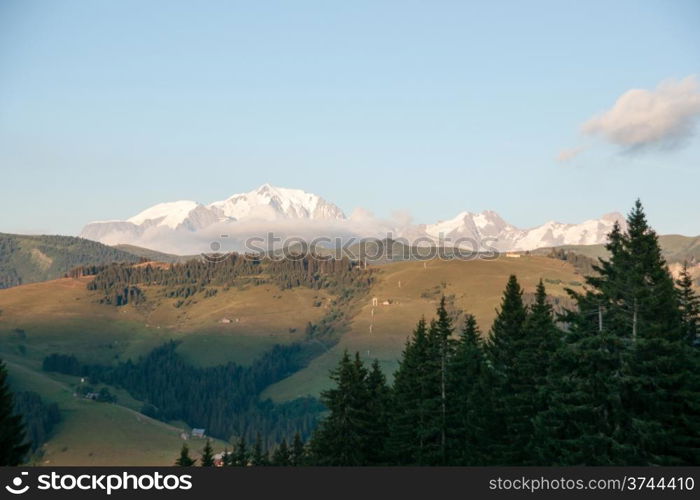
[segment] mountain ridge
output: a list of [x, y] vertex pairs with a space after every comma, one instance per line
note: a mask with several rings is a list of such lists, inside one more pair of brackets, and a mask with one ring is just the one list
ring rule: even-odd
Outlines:
[[137, 263], [141, 257], [122, 249], [110, 247], [98, 242], [71, 236], [49, 235], [23, 235], [0, 233], [0, 289], [62, 277], [68, 271], [77, 266], [106, 264], [114, 262], [122, 262]]
[[614, 212], [576, 224], [561, 223], [553, 220], [531, 228], [519, 228], [509, 223], [494, 211], [488, 210], [478, 213], [464, 211], [451, 218], [431, 224], [410, 224], [381, 220], [363, 212], [363, 216], [347, 216], [338, 206], [315, 194], [298, 189], [285, 188], [264, 184], [253, 191], [233, 195], [227, 199], [206, 204], [190, 200], [160, 203], [148, 208], [125, 220], [90, 222], [81, 231], [81, 237], [111, 245], [129, 244], [174, 254], [190, 254], [210, 251], [212, 242], [221, 238], [228, 238], [229, 250], [242, 250], [245, 240], [273, 232], [280, 237], [294, 236], [309, 239], [319, 236], [336, 237], [372, 238], [399, 237], [412, 243], [419, 241], [440, 245], [461, 246], [481, 249], [490, 248], [500, 251], [525, 251], [543, 247], [566, 245], [602, 244], [616, 221], [624, 228], [624, 218], [620, 213]]

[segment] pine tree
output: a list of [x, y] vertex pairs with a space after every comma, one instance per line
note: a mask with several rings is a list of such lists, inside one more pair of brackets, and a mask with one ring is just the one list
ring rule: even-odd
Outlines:
[[391, 431], [388, 441], [388, 456], [396, 463], [404, 465], [439, 465], [447, 463], [448, 439], [448, 370], [454, 346], [452, 321], [446, 309], [446, 302], [443, 296], [437, 311], [437, 319], [432, 321], [428, 330], [424, 318], [419, 321], [411, 339], [407, 342], [398, 370], [395, 375], [389, 414]]
[[[525, 325], [527, 317], [527, 311], [522, 298], [523, 292], [515, 276], [511, 275], [504, 291], [500, 308], [492, 326], [487, 348], [490, 363], [493, 369], [494, 385], [492, 393], [494, 425], [501, 430], [492, 437], [492, 450], [489, 459], [491, 465], [518, 465], [523, 463], [524, 447], [521, 442], [529, 437], [524, 427], [525, 419], [519, 412], [522, 401], [517, 400], [520, 387], [520, 357], [525, 344]], [[514, 445], [517, 440], [521, 446]]]
[[14, 414], [13, 399], [7, 381], [7, 371], [4, 362], [0, 361], [0, 466], [15, 466], [20, 465], [30, 448], [30, 444], [25, 442], [25, 431], [21, 416]]
[[557, 357], [557, 376], [553, 376], [549, 392], [552, 397], [550, 408], [538, 416], [536, 426], [543, 443], [539, 450], [542, 463], [604, 465], [637, 465], [697, 463], [698, 437], [698, 393], [697, 370], [683, 327], [681, 310], [673, 280], [663, 259], [656, 235], [647, 223], [641, 204], [638, 200], [627, 220], [628, 231], [624, 234], [617, 224], [610, 235], [606, 247], [610, 253], [610, 259], [601, 259], [595, 270], [598, 275], [586, 278], [589, 290], [582, 294], [570, 292], [579, 307], [565, 315], [569, 330], [565, 338], [566, 344]]
[[225, 467], [233, 465], [232, 460], [233, 462], [233, 456], [231, 452], [229, 452], [228, 448], [225, 448], [225, 449], [222, 454], [221, 459], [221, 465]]
[[448, 369], [448, 444], [449, 464], [473, 466], [488, 463], [488, 455], [491, 417], [490, 410], [491, 375], [487, 362], [481, 335], [474, 315], [467, 314]]
[[290, 455], [290, 465], [295, 466], [302, 466], [306, 464], [306, 452], [304, 442], [302, 441], [300, 433], [297, 431], [294, 436], [293, 442]]
[[624, 401], [628, 345], [623, 338], [628, 332], [626, 327], [622, 333], [619, 325], [627, 325], [627, 313], [617, 307], [621, 302], [620, 293], [627, 293], [614, 284], [623, 279], [631, 263], [630, 256], [624, 252], [624, 234], [616, 222], [605, 246], [611, 257], [607, 260], [601, 258], [593, 270], [598, 274], [585, 278], [590, 290], [584, 294], [568, 291], [577, 304], [577, 308], [566, 313], [563, 318], [567, 325], [567, 330], [562, 348], [557, 352], [552, 365], [552, 374], [546, 392], [550, 406], [536, 417], [534, 441], [540, 444], [533, 450], [540, 465], [621, 465], [634, 458], [634, 448], [630, 445], [631, 423], [626, 413]]
[[638, 199], [628, 218], [628, 235], [623, 240], [623, 247], [632, 263], [626, 279], [628, 308], [632, 308], [632, 320], [630, 346], [628, 407], [634, 426], [631, 438], [637, 445], [635, 461], [644, 464], [676, 465], [697, 463], [700, 453], [700, 440], [698, 415], [700, 411], [700, 397], [697, 366], [687, 340], [687, 333], [684, 327], [682, 306], [674, 282], [663, 257], [656, 233], [648, 226], [641, 203]]
[[291, 455], [285, 438], [279, 445], [275, 450], [272, 457], [272, 465], [277, 466], [291, 466]]
[[418, 323], [411, 338], [407, 342], [400, 361], [399, 368], [395, 374], [390, 409], [390, 430], [388, 450], [389, 456], [393, 463], [399, 465], [426, 465], [426, 445], [424, 437], [424, 429], [428, 420], [424, 403], [426, 385], [424, 379], [428, 362], [428, 343], [426, 322], [423, 317]]
[[524, 327], [527, 316], [527, 312], [522, 298], [523, 292], [515, 275], [510, 275], [501, 302], [501, 306], [492, 326], [487, 347], [488, 352], [495, 369], [504, 377], [517, 353], [518, 343], [524, 335]]
[[185, 467], [194, 466], [196, 462], [196, 459], [192, 459], [189, 455], [189, 450], [186, 444], [183, 443], [180, 454], [179, 458], [176, 460], [175, 465]]
[[367, 376], [367, 390], [368, 394], [367, 407], [367, 414], [371, 422], [366, 431], [367, 437], [365, 445], [365, 465], [379, 465], [386, 462], [386, 444], [389, 433], [389, 412], [390, 390], [387, 384], [386, 377], [382, 371], [378, 361], [375, 359]]
[[200, 461], [201, 467], [214, 467], [214, 461], [213, 450], [209, 439], [207, 439], [203, 451]]
[[425, 413], [428, 418], [423, 429], [424, 434], [423, 438], [428, 447], [425, 457], [429, 465], [447, 465], [447, 385], [449, 360], [452, 354], [453, 344], [451, 337], [454, 331], [451, 319], [446, 309], [446, 301], [443, 295], [438, 307], [436, 320], [432, 321], [428, 333], [428, 351], [429, 355], [426, 366], [426, 373], [423, 378], [423, 382], [426, 387], [422, 403], [425, 407]]
[[524, 334], [516, 355], [513, 385], [515, 392], [510, 402], [511, 413], [508, 424], [516, 438], [512, 445], [523, 453], [515, 454], [517, 462], [527, 465], [536, 465], [538, 461], [538, 454], [539, 439], [534, 437], [535, 430], [533, 424], [538, 414], [549, 409], [550, 403], [547, 385], [552, 372], [554, 360], [561, 346], [561, 334], [555, 323], [552, 306], [548, 303], [546, 291], [541, 279], [536, 287], [535, 302], [530, 306], [524, 326]]
[[697, 346], [699, 342], [700, 328], [699, 330], [700, 320], [700, 298], [693, 289], [693, 280], [688, 268], [688, 263], [684, 262], [683, 268], [677, 281], [678, 290], [683, 327], [687, 341], [692, 346]]
[[251, 466], [264, 466], [269, 465], [269, 462], [267, 450], [265, 450], [263, 444], [261, 435], [258, 431], [251, 455]]
[[536, 287], [535, 302], [530, 306], [528, 315], [524, 325], [526, 346], [530, 349], [528, 362], [529, 376], [533, 378], [538, 386], [547, 378], [548, 367], [551, 363], [549, 358], [552, 353], [558, 350], [561, 342], [561, 333], [555, 324], [553, 308], [548, 302], [545, 288], [541, 279]]
[[367, 408], [368, 396], [367, 381], [367, 373], [357, 353], [353, 362], [346, 350], [337, 368], [331, 372], [331, 378], [335, 383], [335, 387], [322, 393], [321, 400], [330, 412], [319, 425], [311, 441], [311, 448], [314, 462], [318, 465], [334, 465], [355, 466], [364, 465], [367, 461], [365, 454], [367, 447], [367, 433], [371, 423]]
[[245, 437], [241, 437], [238, 442], [233, 453], [231, 464], [240, 467], [247, 467], [249, 464], [249, 454], [247, 448]]

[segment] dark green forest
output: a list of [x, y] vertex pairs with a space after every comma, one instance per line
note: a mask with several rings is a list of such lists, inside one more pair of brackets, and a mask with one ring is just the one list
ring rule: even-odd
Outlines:
[[38, 394], [30, 391], [11, 393], [7, 379], [7, 370], [5, 364], [0, 359], [0, 466], [14, 466], [22, 464], [33, 454], [50, 438], [53, 428], [61, 419], [59, 408], [55, 403], [46, 404]]
[[389, 386], [376, 363], [368, 368], [359, 357], [346, 354], [331, 375], [336, 387], [323, 393], [321, 400], [330, 412], [319, 425], [308, 446], [309, 462], [319, 465], [700, 465], [700, 354], [698, 332], [700, 305], [687, 269], [675, 283], [661, 254], [656, 234], [649, 226], [639, 201], [627, 218], [628, 230], [624, 233], [617, 225], [609, 236], [610, 259], [600, 259], [582, 288], [568, 291], [575, 306], [555, 315], [542, 282], [537, 288], [534, 302], [527, 307], [516, 276], [509, 278], [497, 316], [487, 337], [480, 334], [474, 316], [467, 315], [463, 324], [455, 325], [442, 300], [434, 320], [420, 320], [406, 345], [393, 385]]
[[357, 263], [348, 259], [335, 259], [311, 256], [295, 259], [275, 260], [255, 255], [243, 255], [232, 253], [214, 262], [204, 259], [195, 259], [182, 263], [171, 264], [167, 266], [146, 264], [138, 266], [126, 264], [114, 264], [106, 266], [84, 266], [71, 270], [69, 276], [96, 275], [87, 288], [101, 292], [105, 303], [117, 306], [143, 302], [146, 298], [143, 285], [164, 287], [163, 296], [180, 298], [183, 303], [199, 292], [204, 299], [215, 294], [217, 285], [225, 289], [250, 285], [273, 284], [285, 289], [302, 286], [318, 289], [329, 288], [337, 294], [341, 302], [367, 290], [372, 281], [372, 271], [361, 269]]
[[303, 368], [310, 359], [318, 354], [312, 344], [297, 343], [287, 346], [277, 345], [258, 359], [250, 366], [242, 366], [232, 362], [225, 365], [207, 368], [198, 368], [186, 363], [176, 351], [177, 342], [169, 342], [135, 362], [129, 361], [113, 366], [82, 364], [72, 355], [53, 354], [44, 358], [43, 370], [85, 377], [91, 385], [106, 384], [126, 389], [133, 396], [145, 403], [142, 411], [149, 416], [166, 421], [183, 420], [192, 427], [205, 428], [209, 435], [226, 440], [242, 438], [252, 440], [260, 433], [270, 445], [293, 437], [297, 431], [305, 438], [312, 431], [323, 408], [315, 398], [303, 398], [281, 404], [259, 399], [260, 393], [268, 386]]
[[[570, 307], [554, 307], [541, 281], [532, 299], [527, 301], [515, 275], [508, 280], [495, 321], [486, 336], [479, 331], [475, 317], [466, 313], [458, 326], [444, 296], [432, 321], [419, 320], [407, 343], [391, 386], [376, 361], [367, 367], [358, 354], [351, 356], [346, 352], [331, 376], [335, 386], [321, 395], [327, 413], [305, 445], [297, 435], [292, 448], [285, 441], [267, 451], [258, 435], [252, 448], [241, 440], [224, 458], [224, 465], [311, 465], [336, 466], [409, 465], [435, 466], [444, 465], [700, 465], [700, 302], [686, 267], [678, 280], [673, 279], [660, 252], [657, 236], [648, 225], [639, 201], [628, 217], [627, 233], [615, 226], [606, 245], [611, 257], [594, 264], [584, 286], [569, 290]], [[177, 465], [194, 465], [184, 446]]]
[[318, 322], [308, 325], [303, 340], [289, 345], [277, 345], [247, 368], [234, 363], [208, 368], [197, 368], [186, 363], [177, 352], [177, 342], [167, 343], [137, 361], [128, 360], [115, 366], [98, 365], [80, 362], [74, 355], [55, 353], [46, 357], [43, 363], [44, 370], [89, 378], [90, 385], [106, 384], [126, 389], [134, 397], [144, 402], [143, 413], [166, 421], [183, 420], [193, 427], [206, 427], [208, 434], [226, 440], [246, 439], [251, 443], [259, 434], [266, 445], [272, 446], [292, 439], [297, 432], [304, 439], [310, 435], [323, 408], [316, 398], [303, 398], [283, 404], [276, 404], [259, 398], [265, 388], [301, 369], [335, 343], [347, 322], [347, 313], [353, 299], [365, 294], [373, 280], [371, 271], [361, 269], [353, 261], [308, 257], [279, 261], [248, 255], [231, 254], [216, 262], [200, 259], [165, 266], [120, 264], [79, 266], [70, 272], [71, 276], [95, 276], [86, 286], [102, 293], [102, 302], [118, 306], [146, 301], [145, 285], [159, 286], [157, 293], [184, 301], [199, 293], [201, 300], [213, 295], [219, 286], [223, 288], [265, 284], [274, 284], [282, 289], [300, 286], [329, 289], [335, 296], [330, 309]]
[[30, 391], [22, 391], [13, 394], [14, 412], [22, 417], [27, 442], [30, 444], [30, 451], [35, 452], [49, 439], [55, 425], [61, 421], [61, 416], [57, 403], [46, 403], [37, 393]]

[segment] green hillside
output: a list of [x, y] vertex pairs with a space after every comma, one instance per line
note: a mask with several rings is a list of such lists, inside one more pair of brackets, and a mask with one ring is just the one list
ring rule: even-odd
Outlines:
[[[87, 400], [74, 394], [73, 386], [79, 381], [74, 377], [51, 377], [28, 359], [5, 355], [9, 376], [10, 385], [14, 391], [33, 391], [49, 402], [58, 404], [62, 418], [50, 439], [34, 459], [36, 465], [58, 466], [65, 465], [172, 465], [182, 443], [183, 427], [169, 424], [147, 417], [137, 411], [139, 404], [121, 393], [117, 404], [103, 403]], [[194, 457], [198, 456], [204, 445], [204, 439], [190, 439], [188, 443]], [[214, 446], [217, 451], [223, 450], [225, 444], [215, 440]]]
[[666, 259], [670, 262], [700, 261], [700, 236], [694, 237], [690, 237], [679, 235], [667, 235], [658, 237]]
[[[529, 299], [538, 281], [543, 279], [556, 306], [567, 306], [565, 288], [579, 288], [584, 278], [572, 262], [545, 256], [524, 254], [516, 258], [502, 256], [493, 260], [462, 260], [403, 261], [361, 269], [357, 266], [313, 263], [267, 263], [233, 258], [225, 263], [190, 262], [176, 265], [152, 263], [108, 266], [97, 276], [81, 275], [0, 290], [0, 358], [7, 359], [17, 389], [37, 391], [47, 402], [58, 401], [65, 418], [46, 446], [46, 460], [53, 464], [91, 463], [97, 465], [128, 463], [167, 465], [179, 446], [176, 430], [184, 425], [153, 421], [137, 413], [143, 403], [122, 389], [118, 405], [94, 404], [73, 398], [69, 388], [76, 384], [73, 378], [40, 369], [43, 358], [53, 353], [75, 355], [80, 362], [110, 366], [144, 357], [169, 340], [177, 341], [177, 352], [187, 364], [199, 368], [218, 367], [232, 361], [246, 367], [278, 345], [286, 346], [299, 343], [316, 347], [307, 363], [265, 387], [261, 395], [279, 404], [318, 393], [329, 385], [328, 374], [345, 350], [358, 351], [364, 359], [377, 359], [391, 378], [407, 338], [419, 317], [431, 318], [440, 297], [445, 294], [451, 312], [459, 322], [463, 311], [476, 315], [483, 332], [491, 325], [508, 275], [516, 274]], [[115, 301], [125, 289], [139, 289], [126, 300]], [[97, 454], [104, 445], [119, 452]], [[683, 239], [677, 247], [683, 252], [690, 246]], [[124, 450], [131, 446], [136, 450], [131, 455]]]
[[[557, 300], [566, 301], [565, 287], [575, 288], [581, 287], [582, 277], [570, 263], [556, 259], [539, 256], [523, 256], [519, 258], [500, 257], [494, 260], [434, 260], [426, 262], [407, 261], [383, 265], [375, 269], [375, 280], [369, 294], [354, 312], [348, 331], [341, 336], [339, 342], [311, 362], [308, 367], [269, 387], [263, 394], [277, 401], [286, 401], [306, 394], [317, 395], [331, 384], [328, 374], [337, 364], [345, 349], [351, 352], [358, 351], [365, 360], [378, 360], [390, 378], [393, 374], [407, 338], [421, 316], [431, 319], [441, 295], [445, 295], [457, 321], [461, 321], [462, 311], [475, 315], [483, 331], [487, 331], [494, 318], [503, 288], [510, 274], [516, 274], [527, 293], [532, 294], [539, 279], [545, 280], [548, 293]], [[378, 303], [374, 307], [374, 297]]]
[[[114, 464], [121, 454], [97, 454], [102, 447], [120, 448], [109, 443], [112, 434], [135, 448], [134, 455], [124, 454], [124, 463], [148, 463], [167, 465], [179, 448], [172, 429], [167, 437], [151, 428], [152, 421], [138, 414], [147, 402], [164, 421], [154, 423], [208, 428], [215, 437], [227, 438], [244, 434], [252, 442], [257, 428], [267, 440], [291, 439], [296, 430], [307, 436], [321, 407], [313, 400], [281, 405], [257, 399], [262, 389], [302, 368], [343, 332], [344, 311], [350, 311], [354, 296], [366, 293], [372, 274], [347, 261], [272, 262], [231, 256], [226, 262], [191, 261], [181, 264], [145, 263], [79, 268], [69, 277], [0, 290], [0, 358], [11, 361], [13, 373], [25, 373], [13, 379], [16, 390], [33, 390], [68, 414], [44, 449], [51, 463], [73, 463]], [[93, 403], [72, 396], [80, 377], [118, 393], [118, 405]], [[60, 360], [71, 358], [82, 363], [80, 370], [63, 369]], [[124, 289], [139, 290], [139, 294], [128, 294], [129, 301], [113, 301]], [[184, 390], [181, 397], [159, 399], [166, 391]], [[162, 390], [154, 391], [150, 384], [157, 377]], [[59, 360], [59, 364], [45, 365], [47, 357]], [[160, 377], [145, 375], [151, 369]], [[63, 454], [63, 448], [77, 452]], [[230, 381], [222, 386], [222, 377]], [[153, 439], [143, 436], [152, 432]]]
[[152, 261], [172, 263], [179, 262], [183, 262], [195, 258], [199, 258], [196, 255], [184, 256], [160, 252], [155, 250], [128, 244], [120, 244], [116, 245], [113, 245], [112, 248]]
[[44, 235], [21, 235], [0, 233], [0, 289], [28, 283], [44, 281], [61, 277], [68, 271], [76, 266], [117, 262], [138, 262], [140, 257], [132, 253], [81, 238], [66, 236]]
[[[677, 235], [664, 235], [658, 237], [662, 250], [664, 256], [669, 263], [674, 263], [686, 261], [692, 262], [696, 261], [700, 261], [700, 236], [692, 237]], [[607, 257], [608, 253], [603, 244], [599, 245], [564, 245], [553, 248], [569, 251], [595, 259], [602, 257]], [[537, 249], [530, 253], [542, 255], [548, 254], [552, 249], [551, 247]]]

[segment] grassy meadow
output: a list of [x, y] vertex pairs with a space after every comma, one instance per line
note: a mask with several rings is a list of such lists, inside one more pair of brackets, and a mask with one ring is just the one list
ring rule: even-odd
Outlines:
[[[332, 297], [325, 291], [299, 287], [283, 291], [272, 285], [249, 285], [241, 288], [219, 289], [216, 295], [203, 299], [202, 293], [176, 308], [176, 299], [165, 298], [158, 287], [145, 287], [146, 303], [116, 307], [99, 303], [99, 293], [86, 290], [89, 277], [61, 279], [0, 290], [0, 356], [7, 361], [13, 388], [38, 392], [46, 401], [59, 403], [63, 418], [37, 463], [56, 465], [79, 464], [112, 465], [172, 464], [181, 445], [182, 423], [167, 424], [144, 416], [138, 412], [142, 404], [124, 391], [109, 389], [118, 396], [118, 404], [96, 403], [72, 395], [78, 378], [41, 371], [41, 360], [50, 353], [75, 354], [82, 362], [106, 364], [138, 358], [169, 339], [181, 340], [178, 350], [188, 362], [202, 367], [234, 361], [245, 365], [274, 345], [302, 339], [308, 322], [316, 322], [329, 310]], [[476, 315], [483, 332], [488, 330], [508, 276], [516, 273], [526, 292], [532, 292], [540, 278], [548, 280], [548, 292], [555, 296], [565, 296], [564, 287], [576, 287], [582, 279], [569, 263], [545, 257], [524, 255], [519, 258], [502, 257], [497, 260], [401, 262], [376, 267], [375, 282], [367, 295], [358, 299], [350, 309], [350, 324], [337, 343], [303, 369], [267, 388], [262, 395], [280, 402], [307, 395], [317, 395], [329, 385], [328, 374], [344, 350], [359, 351], [364, 358], [378, 359], [390, 377], [405, 343], [420, 316], [430, 319], [443, 293], [454, 311], [463, 310]], [[204, 444], [196, 441], [189, 443], [195, 455]], [[217, 450], [223, 449], [225, 443], [217, 443]]]

